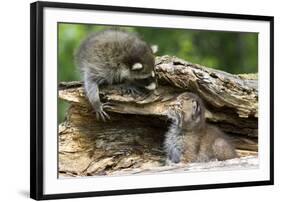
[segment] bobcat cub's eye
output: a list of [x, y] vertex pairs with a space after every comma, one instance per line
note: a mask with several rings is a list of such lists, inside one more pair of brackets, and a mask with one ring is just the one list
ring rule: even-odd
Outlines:
[[132, 70], [139, 70], [143, 68], [143, 65], [140, 63], [135, 63], [134, 65], [133, 63]]

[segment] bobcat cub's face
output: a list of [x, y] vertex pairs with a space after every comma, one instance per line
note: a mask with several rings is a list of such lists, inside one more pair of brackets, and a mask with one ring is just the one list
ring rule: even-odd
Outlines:
[[200, 99], [195, 96], [189, 96], [191, 97], [186, 97], [188, 98], [184, 100], [182, 106], [183, 125], [184, 128], [192, 130], [193, 129], [201, 127], [205, 122], [205, 109], [204, 105]]

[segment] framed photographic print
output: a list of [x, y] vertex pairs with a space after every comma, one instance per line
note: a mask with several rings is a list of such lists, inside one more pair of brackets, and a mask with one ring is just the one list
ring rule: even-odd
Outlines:
[[65, 198], [191, 190], [264, 185], [273, 185], [273, 177], [273, 39], [274, 17], [263, 16], [140, 8], [48, 2], [36, 2], [31, 4], [31, 172], [30, 186], [31, 198], [39, 200]]

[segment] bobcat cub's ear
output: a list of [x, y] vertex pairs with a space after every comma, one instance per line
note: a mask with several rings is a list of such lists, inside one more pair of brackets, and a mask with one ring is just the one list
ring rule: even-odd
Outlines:
[[201, 107], [197, 100], [193, 100], [192, 103], [192, 117], [194, 121], [197, 117], [200, 117], [201, 111]]
[[131, 69], [134, 70], [139, 70], [143, 68], [143, 65], [140, 63], [137, 63], [133, 64], [133, 65]]

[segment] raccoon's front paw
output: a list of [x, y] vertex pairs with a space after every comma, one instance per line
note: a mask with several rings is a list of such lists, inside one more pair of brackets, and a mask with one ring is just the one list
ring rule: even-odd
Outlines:
[[181, 150], [179, 148], [173, 147], [175, 148], [171, 148], [168, 152], [168, 160], [172, 162], [173, 163], [179, 163], [181, 159]]
[[134, 97], [135, 97], [139, 96], [143, 94], [142, 90], [135, 86], [133, 86], [125, 85], [121, 87], [121, 91], [123, 95], [126, 94], [130, 94]]
[[112, 106], [112, 104], [108, 103], [103, 103], [99, 104], [100, 105], [94, 107], [94, 112], [95, 110], [97, 120], [98, 120], [102, 119], [105, 123], [105, 121], [110, 119], [110, 116], [103, 110], [108, 109], [110, 109]]

